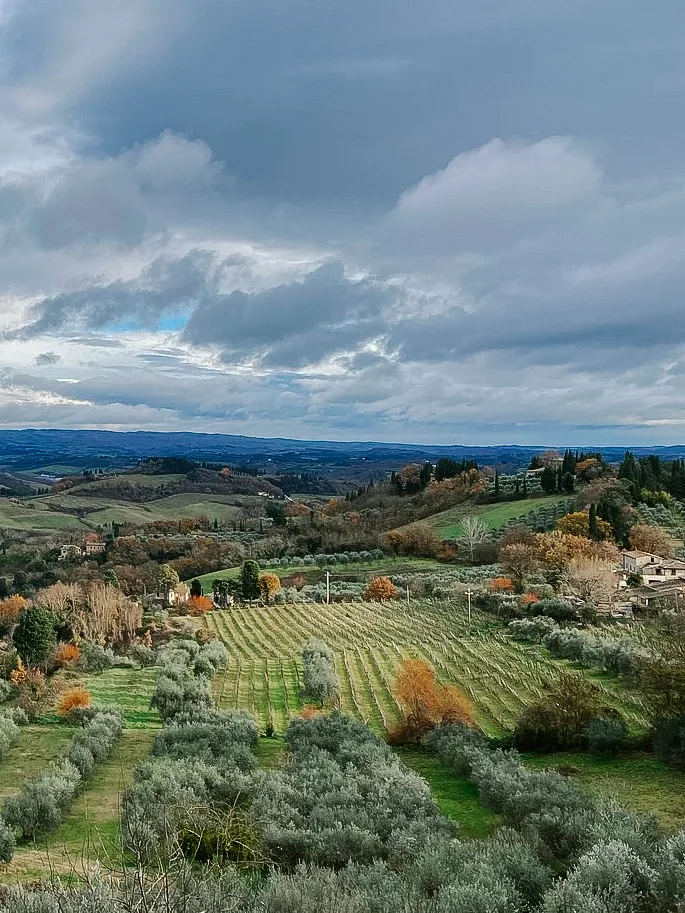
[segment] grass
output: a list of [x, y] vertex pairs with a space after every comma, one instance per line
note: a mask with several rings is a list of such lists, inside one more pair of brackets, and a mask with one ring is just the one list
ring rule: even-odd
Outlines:
[[526, 765], [533, 767], [561, 767], [573, 772], [572, 777], [582, 789], [592, 795], [615, 799], [618, 803], [632, 811], [645, 814], [653, 813], [666, 831], [673, 831], [685, 825], [685, 774], [672, 769], [649, 754], [637, 754], [612, 758], [605, 758], [575, 753], [560, 753], [546, 756], [525, 756]]
[[28, 531], [56, 530], [61, 531], [85, 531], [89, 528], [76, 517], [45, 509], [38, 501], [30, 500], [14, 503], [0, 498], [0, 528], [13, 529]]
[[500, 816], [481, 805], [475, 784], [466, 778], [455, 776], [442, 764], [438, 758], [418, 748], [401, 747], [395, 750], [402, 762], [422, 777], [428, 784], [439, 808], [444, 815], [456, 821], [460, 828], [460, 836], [468, 838], [482, 838], [487, 836], [500, 824]]
[[[392, 688], [397, 670], [404, 658], [422, 658], [434, 667], [442, 682], [459, 685], [474, 704], [478, 724], [490, 735], [498, 736], [512, 730], [524, 707], [542, 697], [544, 690], [569, 664], [551, 657], [545, 649], [511, 640], [486, 614], [474, 611], [471, 626], [461, 602], [412, 601], [410, 605], [398, 600], [388, 603], [353, 603], [280, 605], [265, 607], [244, 607], [209, 613], [197, 622], [225, 642], [230, 656], [228, 667], [215, 678], [215, 697], [220, 706], [251, 710], [264, 730], [271, 724], [278, 735], [284, 732], [290, 719], [301, 711], [301, 650], [310, 637], [321, 636], [332, 648], [341, 685], [341, 709], [365, 722], [380, 734], [398, 722], [402, 714]], [[607, 677], [597, 683], [606, 702], [620, 710], [634, 729], [645, 727], [644, 709], [631, 693], [619, 690], [617, 680]]]
[[[110, 707], [119, 709], [123, 715], [126, 726], [132, 728], [146, 727], [159, 724], [159, 718], [156, 711], [150, 709], [149, 704], [154, 688], [155, 679], [159, 670], [154, 668], [144, 669], [116, 666], [101, 673], [84, 673], [63, 670], [55, 676], [55, 681], [68, 687], [82, 686], [91, 693], [95, 707]], [[58, 719], [53, 715], [47, 715], [44, 720], [51, 721]]]
[[[345, 565], [336, 565], [331, 572], [331, 579], [336, 580], [366, 580], [372, 576], [383, 575], [393, 576], [410, 572], [434, 571], [444, 569], [445, 565], [433, 559], [409, 558], [385, 558], [380, 560], [363, 563], [352, 563]], [[325, 569], [314, 566], [292, 566], [285, 567], [266, 567], [262, 570], [275, 572], [281, 579], [298, 574], [305, 576], [310, 583], [325, 579]], [[209, 573], [198, 577], [205, 593], [211, 593], [213, 579], [238, 579], [242, 566], [238, 566]]]
[[73, 735], [73, 728], [58, 724], [45, 725], [41, 724], [30, 724], [22, 727], [17, 744], [10, 749], [5, 759], [0, 766], [0, 800], [18, 792], [22, 781], [35, 779], [51, 761], [55, 760], [68, 749]]
[[524, 500], [500, 503], [492, 505], [484, 504], [474, 504], [462, 505], [436, 514], [428, 518], [424, 522], [443, 538], [457, 538], [463, 534], [461, 522], [466, 516], [478, 516], [489, 529], [497, 529], [503, 526], [512, 518], [521, 517], [534, 510], [544, 506], [554, 505], [568, 500], [568, 495], [552, 495], [550, 496], [534, 497]]

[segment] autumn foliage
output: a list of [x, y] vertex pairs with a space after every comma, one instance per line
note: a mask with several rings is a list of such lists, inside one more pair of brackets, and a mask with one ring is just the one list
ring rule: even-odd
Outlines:
[[12, 595], [0, 602], [0, 632], [9, 632], [12, 627], [17, 621], [20, 614], [28, 603], [26, 599], [18, 595]]
[[281, 581], [278, 575], [272, 572], [265, 572], [259, 575], [258, 582], [262, 597], [265, 603], [269, 604], [275, 594], [279, 592], [281, 588]]
[[79, 658], [81, 654], [79, 647], [73, 644], [62, 643], [57, 648], [55, 655], [55, 664], [59, 667], [69, 666], [76, 662]]
[[521, 606], [528, 606], [539, 602], [539, 597], [537, 593], [531, 592], [527, 592], [522, 595], [520, 599]]
[[213, 610], [213, 603], [208, 597], [202, 596], [194, 596], [189, 598], [187, 605], [189, 614], [199, 616], [205, 613]]
[[498, 577], [491, 580], [489, 585], [492, 590], [498, 592], [510, 592], [513, 588], [513, 581], [511, 578], [502, 576], [503, 577]]
[[418, 741], [429, 731], [441, 723], [463, 723], [470, 726], [474, 724], [474, 709], [472, 703], [460, 689], [455, 686], [442, 684], [438, 681], [434, 669], [425, 661], [418, 659], [408, 659], [403, 662], [397, 676], [394, 692], [405, 714], [404, 722], [391, 734], [391, 739], [396, 742]]
[[386, 577], [375, 577], [369, 583], [364, 592], [364, 598], [369, 601], [384, 601], [395, 598], [399, 592], [390, 579]]
[[64, 692], [58, 701], [56, 709], [59, 715], [66, 716], [74, 710], [88, 708], [92, 702], [92, 698], [89, 692], [83, 687], [74, 687]]

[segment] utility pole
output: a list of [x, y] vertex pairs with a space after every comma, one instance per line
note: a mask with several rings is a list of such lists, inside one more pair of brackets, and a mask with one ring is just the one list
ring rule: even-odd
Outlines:
[[409, 585], [407, 584], [406, 589], [406, 593], [407, 603], [409, 606], [410, 602], [410, 594]]
[[330, 602], [330, 572], [326, 570], [326, 603], [329, 604]]
[[466, 590], [467, 601], [468, 621], [469, 629], [471, 625], [471, 598], [473, 593], [470, 587]]

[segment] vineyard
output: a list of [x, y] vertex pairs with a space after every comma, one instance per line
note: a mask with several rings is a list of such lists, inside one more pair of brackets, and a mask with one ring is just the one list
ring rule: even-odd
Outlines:
[[[283, 733], [290, 718], [301, 710], [301, 649], [311, 636], [322, 636], [334, 652], [341, 685], [342, 709], [367, 722], [376, 732], [386, 730], [399, 720], [400, 711], [393, 694], [393, 681], [399, 664], [408, 657], [420, 657], [433, 664], [442, 682], [460, 685], [475, 703], [479, 724], [493, 736], [512, 729], [523, 707], [541, 697], [545, 687], [568, 663], [553, 659], [538, 647], [513, 641], [482, 614], [474, 612], [471, 628], [462, 605], [422, 601], [407, 605], [398, 602], [271, 606], [210, 613], [202, 620], [208, 631], [224, 641], [231, 656], [228, 668], [214, 680], [218, 705], [252, 710], [263, 728], [272, 725], [276, 733]], [[597, 680], [608, 704], [620, 709], [631, 726], [642, 727], [647, 722], [639, 699], [619, 691], [614, 682]]]

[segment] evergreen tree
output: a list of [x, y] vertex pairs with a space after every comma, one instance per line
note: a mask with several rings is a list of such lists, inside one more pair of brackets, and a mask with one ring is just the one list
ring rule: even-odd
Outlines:
[[574, 476], [571, 472], [567, 472], [563, 474], [562, 479], [563, 490], [569, 494], [573, 493], [575, 489], [575, 481]]
[[[497, 499], [500, 495], [500, 486], [499, 473], [497, 469], [495, 469], [494, 484], [494, 494]], [[517, 482], [518, 485], [518, 479]]]
[[597, 521], [597, 508], [595, 503], [591, 503], [589, 510], [589, 538], [595, 541], [600, 541], [601, 539], [600, 530]]
[[541, 475], [541, 486], [544, 492], [549, 493], [554, 493], [556, 486], [556, 474], [554, 469], [549, 466], [546, 466]]
[[556, 478], [556, 492], [563, 492], [563, 467], [561, 466], [557, 469]]
[[522, 491], [521, 493], [523, 498], [526, 498], [528, 494], [527, 480], [527, 476], [525, 473], [523, 477], [523, 482]]
[[419, 478], [421, 488], [425, 488], [430, 482], [432, 478], [433, 474], [433, 465], [429, 462], [425, 462], [421, 470]]
[[241, 572], [241, 594], [243, 599], [250, 602], [254, 599], [260, 598], [259, 573], [259, 566], [257, 562], [253, 560], [249, 560], [244, 562]]
[[198, 579], [192, 579], [190, 586], [190, 597], [199, 597], [203, 595], [203, 591], [201, 583]]
[[44, 663], [48, 658], [55, 643], [55, 619], [51, 612], [38, 605], [32, 605], [22, 612], [13, 636], [14, 645], [23, 661], [28, 665], [38, 665]]

